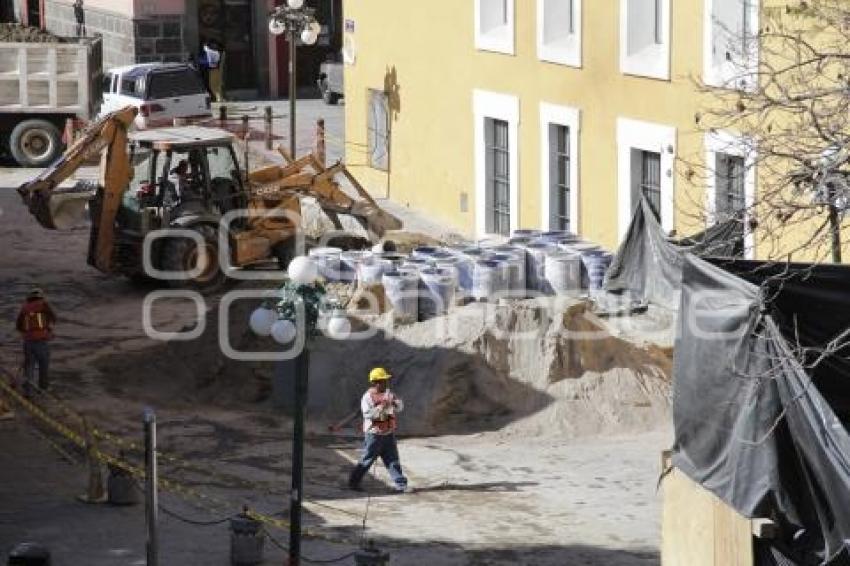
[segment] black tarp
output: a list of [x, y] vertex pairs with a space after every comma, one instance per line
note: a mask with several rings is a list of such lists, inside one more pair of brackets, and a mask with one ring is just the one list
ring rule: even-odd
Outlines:
[[850, 406], [850, 266], [770, 263], [724, 258], [701, 259], [696, 255], [737, 255], [742, 249], [740, 223], [735, 221], [713, 227], [697, 237], [678, 242], [666, 237], [645, 200], [635, 210], [631, 225], [606, 278], [606, 289], [615, 292], [629, 291], [657, 305], [678, 309], [678, 330], [674, 358], [674, 465], [748, 518], [772, 518], [780, 527], [780, 539], [774, 543], [799, 564], [850, 564]]
[[624, 240], [620, 246], [607, 273], [605, 287], [609, 292], [619, 293], [627, 291], [646, 301], [671, 309], [678, 309], [681, 286], [682, 259], [686, 253], [713, 256], [735, 256], [743, 247], [739, 221], [733, 220], [714, 225], [701, 233], [679, 241], [666, 237], [648, 202], [642, 197], [635, 209]]
[[[825, 342], [828, 332], [837, 332], [828, 343], [850, 325], [848, 296], [836, 297], [822, 289], [818, 278], [779, 272], [773, 267], [737, 264], [751, 281], [689, 254], [683, 261], [681, 306], [674, 364], [674, 413], [675, 439], [673, 465], [747, 517], [772, 517], [780, 526], [783, 539], [800, 563], [847, 563], [846, 545], [850, 544], [850, 435], [811, 374], [817, 371], [803, 366], [811, 363], [788, 337], [797, 335], [793, 329], [804, 328], [814, 342]], [[842, 368], [847, 351], [833, 353], [833, 365], [819, 365], [820, 381], [832, 381], [836, 390], [846, 389], [849, 376]], [[850, 269], [838, 268], [829, 272], [832, 285], [843, 279], [846, 290], [850, 288]], [[829, 308], [833, 304], [836, 318], [822, 325], [814, 314]], [[804, 316], [808, 307], [813, 315]]]

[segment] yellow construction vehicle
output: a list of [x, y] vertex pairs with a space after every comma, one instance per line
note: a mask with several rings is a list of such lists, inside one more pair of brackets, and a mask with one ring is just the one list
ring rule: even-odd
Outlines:
[[[168, 280], [172, 286], [192, 288], [206, 292], [213, 291], [227, 281], [230, 270], [240, 269], [276, 258], [285, 265], [293, 252], [294, 237], [300, 226], [301, 197], [312, 197], [339, 229], [339, 214], [349, 215], [359, 221], [369, 238], [342, 238], [351, 247], [362, 247], [382, 238], [387, 231], [401, 228], [401, 221], [382, 209], [340, 163], [326, 168], [311, 155], [243, 174], [234, 146], [234, 136], [224, 130], [194, 126], [156, 129], [128, 133], [137, 109], [129, 107], [107, 115], [92, 124], [55, 164], [17, 190], [39, 223], [48, 229], [63, 229], [79, 223], [87, 210], [92, 222], [88, 262], [101, 271], [134, 277], [153, 276]], [[63, 189], [58, 186], [81, 166], [95, 157], [101, 157], [101, 178], [98, 184]], [[345, 176], [351, 186], [345, 191], [336, 178]]]

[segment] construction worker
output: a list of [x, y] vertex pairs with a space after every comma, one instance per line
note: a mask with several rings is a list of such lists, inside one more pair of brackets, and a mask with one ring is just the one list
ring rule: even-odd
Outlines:
[[365, 438], [362, 457], [351, 472], [348, 485], [350, 489], [360, 491], [362, 479], [377, 459], [381, 458], [395, 484], [397, 492], [408, 492], [408, 482], [402, 471], [395, 435], [397, 416], [403, 409], [403, 401], [389, 390], [389, 382], [391, 375], [383, 368], [379, 367], [371, 370], [369, 377], [370, 387], [362, 397], [361, 408]]
[[33, 288], [28, 294], [25, 302], [21, 308], [17, 318], [16, 326], [23, 338], [24, 362], [24, 393], [27, 397], [32, 395], [35, 366], [38, 365], [38, 387], [43, 390], [47, 390], [50, 384], [49, 379], [49, 341], [53, 336], [56, 318], [54, 313], [45, 299], [43, 291], [39, 288]]

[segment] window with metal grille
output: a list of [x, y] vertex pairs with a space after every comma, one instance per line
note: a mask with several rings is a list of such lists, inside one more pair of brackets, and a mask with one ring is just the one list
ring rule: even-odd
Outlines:
[[550, 220], [550, 230], [571, 230], [570, 191], [570, 162], [569, 127], [558, 124], [549, 124], [549, 162]]
[[486, 202], [487, 211], [486, 226], [487, 232], [509, 236], [510, 232], [510, 173], [509, 125], [507, 121], [487, 118], [485, 126], [486, 146], [486, 185], [487, 189]]
[[745, 161], [743, 157], [730, 155], [717, 152], [715, 162], [715, 185], [716, 189], [715, 202], [716, 217], [720, 220], [724, 220], [744, 210], [746, 206], [745, 199]]
[[660, 221], [661, 205], [661, 172], [660, 153], [640, 150], [639, 152], [639, 165], [640, 169], [639, 184], [640, 193], [646, 198], [656, 218]]
[[369, 165], [374, 168], [387, 171], [389, 167], [389, 104], [387, 93], [382, 90], [369, 89], [367, 104], [367, 144]]

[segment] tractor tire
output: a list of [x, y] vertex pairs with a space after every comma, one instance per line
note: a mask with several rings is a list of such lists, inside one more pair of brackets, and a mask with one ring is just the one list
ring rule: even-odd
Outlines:
[[[204, 294], [211, 294], [224, 288], [229, 281], [219, 262], [219, 248], [216, 227], [201, 224], [188, 228], [197, 232], [201, 235], [206, 245], [204, 256], [204, 266], [196, 277], [188, 279], [171, 279], [166, 282], [173, 288], [194, 290]], [[195, 270], [200, 254], [195, 240], [186, 238], [173, 238], [165, 242], [161, 254], [161, 264], [163, 270], [177, 272], [190, 272]]]
[[60, 129], [49, 121], [38, 119], [21, 121], [12, 131], [9, 140], [9, 148], [12, 156], [18, 164], [24, 167], [46, 167], [52, 163], [61, 155], [63, 148]]

